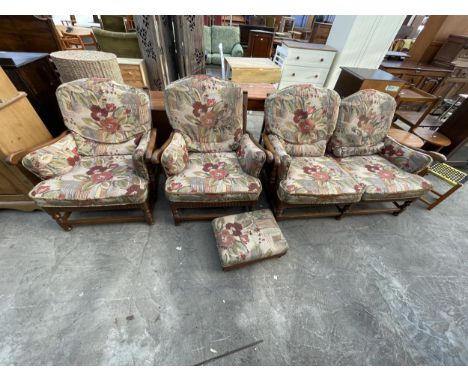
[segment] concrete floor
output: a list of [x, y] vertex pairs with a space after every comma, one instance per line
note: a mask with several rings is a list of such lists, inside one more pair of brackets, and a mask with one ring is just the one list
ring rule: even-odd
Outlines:
[[[47, 214], [0, 210], [0, 365], [192, 365], [259, 341], [257, 345], [206, 363], [212, 365], [468, 365], [468, 192], [463, 188], [430, 213], [419, 201], [398, 217], [387, 215], [347, 217], [340, 221], [328, 218], [279, 222], [291, 249], [286, 256], [231, 272], [221, 272], [210, 222], [194, 222], [174, 227], [168, 204], [162, 193], [156, 205], [154, 227], [139, 223], [78, 227], [66, 234]], [[260, 116], [251, 114], [248, 121], [258, 131]]]

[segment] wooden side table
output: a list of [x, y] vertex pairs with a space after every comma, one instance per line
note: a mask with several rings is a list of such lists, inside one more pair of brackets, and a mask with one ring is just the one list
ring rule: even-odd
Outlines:
[[435, 151], [440, 151], [443, 147], [451, 146], [451, 140], [444, 135], [440, 133], [431, 130], [427, 128], [419, 127], [412, 131], [426, 142], [432, 145], [436, 146]]
[[411, 148], [420, 148], [424, 145], [424, 141], [420, 138], [414, 134], [405, 131], [397, 128], [390, 128], [388, 135], [392, 138], [399, 143], [400, 143]]

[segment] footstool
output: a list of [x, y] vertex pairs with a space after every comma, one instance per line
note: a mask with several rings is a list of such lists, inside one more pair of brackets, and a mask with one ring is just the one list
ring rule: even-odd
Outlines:
[[288, 249], [288, 245], [271, 211], [266, 209], [244, 213], [217, 218], [212, 221], [213, 230], [216, 238], [219, 255], [223, 270], [230, 270], [236, 268], [255, 262], [271, 258], [280, 257], [286, 253]]

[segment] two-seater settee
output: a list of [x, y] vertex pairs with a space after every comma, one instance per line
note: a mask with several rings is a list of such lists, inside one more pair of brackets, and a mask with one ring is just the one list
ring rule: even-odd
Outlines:
[[[292, 85], [268, 97], [265, 103], [265, 131], [263, 135], [265, 146], [274, 156], [273, 164], [266, 167], [268, 189], [277, 219], [317, 216], [334, 216], [338, 218], [346, 214], [363, 214], [381, 212], [390, 212], [397, 215], [432, 186], [417, 174], [423, 171], [431, 164], [432, 158], [427, 154], [402, 145], [387, 136], [395, 110], [395, 100], [388, 94], [369, 89], [362, 90], [340, 101], [338, 94], [333, 90], [317, 88], [312, 85]], [[391, 208], [380, 206], [372, 208], [363, 208], [363, 203], [391, 202]], [[315, 211], [305, 210], [301, 207], [334, 206], [333, 210], [321, 208]], [[286, 215], [284, 209], [300, 208], [299, 212], [289, 211]]]

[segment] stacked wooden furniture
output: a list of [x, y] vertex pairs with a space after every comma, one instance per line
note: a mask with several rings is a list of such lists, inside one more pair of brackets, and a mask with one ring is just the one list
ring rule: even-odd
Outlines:
[[0, 67], [0, 208], [8, 208], [26, 211], [31, 211], [37, 209], [36, 205], [27, 195], [34, 185], [34, 181], [22, 172], [19, 168], [11, 166], [6, 162], [6, 158], [12, 153], [16, 151], [26, 149], [44, 143], [52, 138], [47, 129], [29, 102], [25, 93], [17, 90], [4, 71]]
[[274, 32], [271, 32], [259, 30], [251, 30], [249, 34], [248, 46], [246, 56], [249, 57], [265, 57], [270, 58], [272, 53], [273, 42], [274, 36]]
[[0, 65], [3, 69], [17, 90], [25, 92], [32, 105], [53, 136], [59, 135], [65, 128], [55, 95], [55, 91], [60, 84], [60, 80], [50, 61], [48, 53], [4, 52], [0, 52]]
[[350, 67], [341, 67], [341, 72], [334, 89], [342, 97], [346, 97], [362, 89], [375, 89], [395, 97], [397, 96], [400, 90], [406, 83], [400, 78], [396, 77], [391, 74], [379, 69], [356, 68]]
[[144, 59], [126, 58], [117, 58], [117, 62], [118, 62], [124, 83], [131, 86], [139, 88], [149, 87], [149, 83], [148, 78], [146, 67]]
[[287, 86], [297, 84], [313, 84], [319, 87], [323, 87], [336, 54], [336, 49], [326, 45], [315, 44], [303, 42], [291, 41], [284, 41], [281, 47], [282, 60], [282, 71], [281, 80], [279, 86], [279, 90]]
[[332, 24], [330, 23], [314, 22], [312, 26], [311, 36], [309, 41], [312, 43], [321, 44], [326, 44], [329, 35], [331, 30]]

